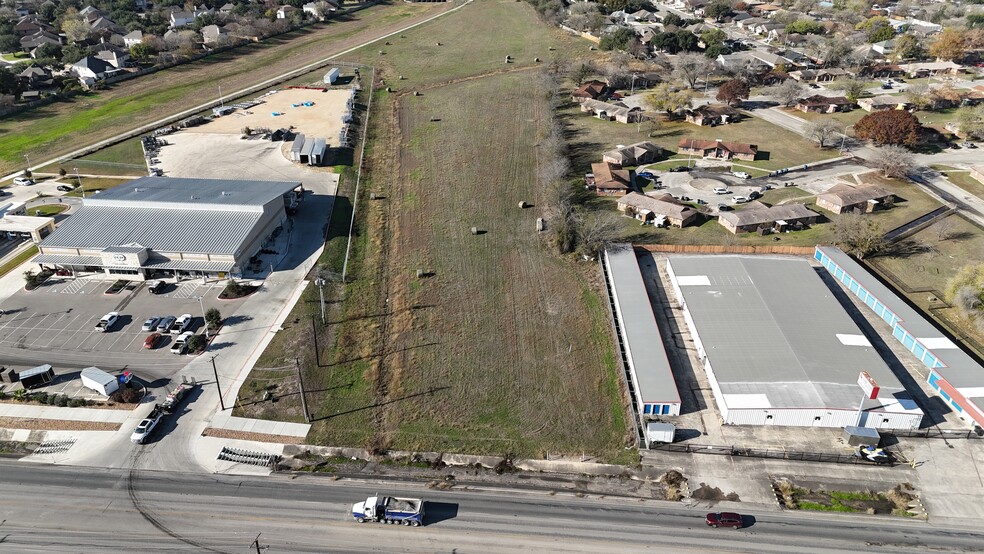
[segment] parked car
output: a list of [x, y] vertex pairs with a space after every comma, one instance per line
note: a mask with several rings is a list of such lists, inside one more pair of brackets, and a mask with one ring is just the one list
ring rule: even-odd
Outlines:
[[191, 330], [180, 334], [175, 340], [170, 349], [170, 353], [180, 355], [185, 353], [187, 350], [187, 346], [190, 339], [194, 334]]
[[738, 178], [743, 179], [750, 179], [751, 175], [746, 172], [732, 172], [732, 175]]
[[671, 172], [685, 172], [690, 171], [690, 168], [686, 166], [678, 166], [670, 169], [668, 170]]
[[819, 89], [820, 87], [818, 84], [814, 83], [809, 83], [809, 87], [813, 89]]
[[131, 435], [130, 440], [135, 443], [142, 444], [148, 439], [165, 414], [164, 410], [156, 404], [148, 417], [142, 420], [135, 429]]
[[755, 200], [762, 197], [762, 193], [757, 191], [752, 191], [748, 194], [748, 198], [751, 200]]
[[155, 332], [150, 335], [145, 339], [144, 344], [144, 349], [154, 349], [160, 341], [163, 336], [159, 333]]
[[162, 318], [158, 316], [152, 316], [146, 320], [143, 324], [142, 329], [143, 332], [154, 332], [157, 328]]
[[191, 324], [193, 320], [193, 316], [190, 314], [183, 314], [179, 316], [170, 330], [170, 334], [179, 334], [184, 333]]
[[69, 192], [73, 190], [73, 186], [66, 185], [62, 184], [64, 185], [57, 185], [56, 189], [61, 192]]
[[715, 187], [713, 190], [714, 193], [720, 195], [727, 194], [731, 192], [727, 187]]
[[724, 204], [723, 203], [718, 205], [719, 212], [720, 211], [732, 211], [733, 209], [730, 205]]
[[177, 318], [173, 316], [164, 316], [161, 320], [157, 328], [157, 332], [168, 333], [176, 322]]
[[745, 203], [749, 202], [749, 198], [745, 196], [737, 195], [732, 197], [733, 202], [737, 204]]
[[648, 171], [645, 171], [638, 173], [638, 176], [647, 179], [652, 179], [654, 178], [654, 174]]
[[722, 512], [720, 513], [708, 513], [705, 518], [705, 523], [709, 526], [714, 528], [721, 527], [732, 527], [739, 530], [743, 525], [742, 521], [742, 517], [740, 514], [729, 512]]
[[165, 281], [161, 280], [157, 280], [151, 285], [148, 290], [153, 294], [161, 294], [165, 289], [167, 285]]
[[13, 183], [16, 185], [25, 186], [32, 185], [36, 182], [33, 179], [25, 177], [18, 177], [13, 179]]
[[884, 90], [893, 89], [893, 85], [889, 83], [884, 83], [881, 85], [881, 89], [886, 89]]
[[964, 142], [960, 145], [964, 148], [972, 149], [977, 148], [976, 144], [972, 142]]

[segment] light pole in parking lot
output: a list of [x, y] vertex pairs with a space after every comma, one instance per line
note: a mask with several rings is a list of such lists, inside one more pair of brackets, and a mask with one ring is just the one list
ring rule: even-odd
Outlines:
[[75, 167], [73, 169], [76, 174], [77, 182], [77, 183], [81, 190], [82, 196], [82, 198], [85, 198], [85, 194], [84, 187], [82, 184], [78, 169], [79, 168]]
[[206, 340], [209, 340], [208, 322], [205, 316], [205, 312], [203, 302], [203, 296], [199, 296], [198, 299], [201, 308], [204, 325], [204, 329]]

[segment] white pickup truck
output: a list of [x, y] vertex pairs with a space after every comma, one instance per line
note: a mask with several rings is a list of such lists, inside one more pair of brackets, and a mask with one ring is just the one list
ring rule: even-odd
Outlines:
[[105, 332], [111, 328], [118, 320], [120, 315], [119, 312], [110, 312], [103, 316], [100, 320], [95, 327], [95, 331], [100, 332]]

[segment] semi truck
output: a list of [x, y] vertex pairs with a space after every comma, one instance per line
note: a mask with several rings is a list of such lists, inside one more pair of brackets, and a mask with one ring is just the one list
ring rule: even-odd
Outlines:
[[370, 521], [394, 524], [401, 524], [411, 526], [419, 526], [423, 523], [424, 515], [423, 501], [419, 499], [378, 496], [369, 497], [364, 501], [353, 504], [352, 516], [360, 523]]

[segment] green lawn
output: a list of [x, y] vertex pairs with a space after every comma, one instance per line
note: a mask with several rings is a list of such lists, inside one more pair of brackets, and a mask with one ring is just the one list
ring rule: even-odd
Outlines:
[[36, 245], [28, 248], [28, 249], [2, 265], [0, 265], [0, 278], [18, 267], [33, 256], [38, 253], [38, 248]]
[[143, 154], [140, 138], [133, 138], [102, 149], [89, 155], [55, 164], [48, 165], [37, 171], [42, 172], [58, 173], [59, 169], [64, 169], [69, 173], [64, 179], [72, 178], [76, 167], [81, 174], [142, 176], [146, 174], [147, 168]]
[[[82, 197], [84, 192], [86, 196], [92, 195], [99, 191], [115, 187], [127, 182], [129, 179], [99, 178], [81, 177], [81, 187], [77, 187], [72, 191], [64, 196], [78, 197]], [[79, 181], [73, 177], [67, 176], [64, 181], [76, 185]]]
[[47, 204], [34, 207], [29, 209], [30, 215], [35, 216], [50, 217], [60, 213], [68, 209], [68, 206], [63, 204]]
[[915, 114], [924, 126], [937, 126], [941, 128], [948, 122], [955, 121], [957, 108], [952, 108], [950, 109], [935, 111], [917, 111]]
[[939, 171], [951, 182], [971, 194], [980, 198], [984, 198], [984, 184], [970, 176], [970, 171], [953, 168], [946, 166], [932, 166]]
[[861, 109], [856, 109], [846, 112], [837, 112], [829, 114], [810, 112], [803, 112], [794, 108], [785, 108], [782, 110], [795, 117], [809, 121], [814, 121], [822, 119], [832, 119], [841, 123], [844, 128], [855, 124], [863, 117], [869, 113]]

